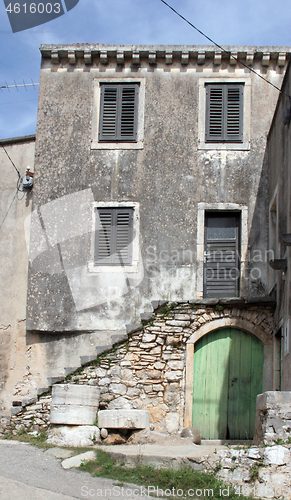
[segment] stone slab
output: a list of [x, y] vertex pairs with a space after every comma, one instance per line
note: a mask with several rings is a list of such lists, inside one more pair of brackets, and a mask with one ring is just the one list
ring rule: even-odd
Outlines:
[[122, 410], [116, 410], [100, 410], [98, 413], [98, 425], [100, 428], [119, 429], [142, 429], [150, 427], [150, 415], [148, 411], [142, 410], [134, 410], [130, 409]]
[[265, 449], [264, 454], [264, 463], [267, 465], [277, 465], [281, 466], [284, 465], [290, 461], [290, 451], [283, 446], [279, 445], [278, 446], [268, 447]]
[[274, 444], [279, 438], [283, 441], [288, 441], [290, 437], [291, 405], [291, 391], [266, 391], [266, 392], [257, 396], [256, 405], [256, 418], [255, 425], [254, 442], [258, 444], [262, 442], [265, 444]]
[[50, 423], [53, 424], [79, 425], [93, 425], [96, 418], [97, 407], [90, 406], [70, 405], [56, 405], [52, 404], [50, 411]]
[[96, 457], [96, 452], [94, 451], [89, 451], [66, 459], [62, 462], [62, 466], [64, 469], [68, 469], [78, 467], [85, 461], [91, 461], [95, 459]]
[[271, 409], [275, 406], [291, 406], [291, 391], [267, 391], [257, 396], [256, 405], [256, 410], [262, 410]]
[[60, 426], [50, 429], [49, 434], [47, 441], [49, 443], [58, 446], [78, 447], [93, 446], [95, 443], [100, 441], [100, 432], [98, 427], [94, 426], [87, 426]]
[[58, 384], [53, 386], [52, 391], [52, 404], [57, 405], [77, 405], [99, 407], [99, 402], [100, 390], [95, 386], [84, 385], [70, 384]]

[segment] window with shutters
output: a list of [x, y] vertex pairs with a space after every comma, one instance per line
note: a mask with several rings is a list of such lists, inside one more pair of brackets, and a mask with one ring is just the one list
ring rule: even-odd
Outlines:
[[133, 224], [133, 208], [128, 207], [124, 208], [120, 207], [116, 208], [96, 208], [95, 217], [96, 215], [95, 236], [95, 265], [130, 265], [132, 261], [132, 246]]
[[206, 84], [206, 129], [205, 138], [206, 142], [224, 142], [228, 143], [235, 142], [243, 142], [243, 98], [244, 84], [224, 83], [222, 84]]
[[240, 272], [240, 213], [205, 212], [205, 233], [204, 240], [205, 244], [204, 251], [204, 297], [214, 298], [235, 297], [239, 296]]
[[136, 142], [137, 138], [138, 100], [139, 88], [139, 84], [121, 84], [101, 84], [100, 103], [99, 140], [101, 142]]

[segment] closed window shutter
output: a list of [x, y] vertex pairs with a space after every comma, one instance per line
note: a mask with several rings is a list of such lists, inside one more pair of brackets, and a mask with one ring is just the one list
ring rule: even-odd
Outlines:
[[206, 141], [211, 142], [239, 142], [243, 141], [243, 85], [227, 84], [210, 84], [206, 86]]
[[100, 118], [99, 139], [105, 141], [116, 140], [117, 134], [117, 106], [118, 90], [116, 86], [110, 86], [101, 86], [101, 97]]
[[227, 104], [226, 107], [226, 141], [242, 141], [242, 107], [243, 87], [242, 85], [238, 86], [225, 86], [225, 100]]
[[99, 141], [108, 142], [122, 141], [127, 142], [135, 142], [137, 137], [137, 116], [138, 94], [139, 87], [137, 83], [132, 85], [128, 84], [103, 84], [101, 88], [100, 115], [99, 134]]
[[136, 85], [134, 86], [125, 86], [121, 87], [121, 106], [120, 129], [120, 134], [119, 138], [124, 141], [131, 140], [136, 140], [136, 132], [137, 96], [138, 86]]
[[131, 264], [132, 256], [132, 232], [133, 208], [113, 208], [103, 209], [101, 208], [96, 210], [96, 232], [95, 255], [95, 263], [99, 265], [118, 265]]
[[205, 228], [205, 248], [204, 281], [204, 296], [211, 298], [237, 297], [239, 291], [239, 280], [240, 276], [239, 265], [239, 216], [228, 214], [224, 216], [216, 214], [214, 215], [210, 214], [206, 215]]
[[223, 140], [223, 91], [222, 87], [212, 86], [207, 87], [207, 102], [208, 106], [207, 121], [207, 136], [208, 140], [212, 140], [221, 141]]
[[96, 221], [96, 234], [95, 257], [95, 261], [104, 264], [111, 264], [111, 257], [113, 242], [113, 216], [112, 209], [107, 210], [100, 210], [96, 211], [97, 220]]
[[131, 251], [130, 253], [131, 248], [130, 239], [132, 223], [132, 213], [128, 211], [124, 210], [118, 210], [116, 216], [116, 246], [115, 244], [116, 252], [116, 260], [122, 263], [129, 263], [131, 258]]

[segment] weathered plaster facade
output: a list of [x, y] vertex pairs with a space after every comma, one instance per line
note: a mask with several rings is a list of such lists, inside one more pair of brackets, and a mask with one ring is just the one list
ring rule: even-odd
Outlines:
[[274, 259], [283, 259], [278, 270], [269, 269], [269, 288], [276, 290], [277, 304], [275, 315], [276, 326], [274, 339], [277, 344], [278, 358], [277, 363], [278, 367], [277, 388], [286, 391], [291, 391], [291, 347], [289, 343], [290, 327], [291, 295], [290, 244], [286, 240], [286, 234], [291, 234], [291, 169], [290, 164], [291, 154], [290, 121], [287, 115], [284, 119], [284, 113], [290, 109], [291, 81], [289, 64], [282, 87], [282, 93], [279, 97], [276, 109], [268, 137], [269, 177], [269, 245], [274, 251]]
[[[35, 141], [35, 136], [28, 136], [0, 141], [0, 154], [1, 180], [0, 194], [1, 198], [0, 215], [0, 253], [1, 257], [0, 276], [1, 287], [0, 296], [1, 309], [0, 324], [0, 413], [9, 413], [12, 399], [14, 395], [21, 391], [21, 382], [26, 378], [32, 382], [32, 386], [37, 383], [31, 380], [30, 367], [30, 353], [26, 346], [26, 304], [27, 288], [28, 254], [27, 245], [29, 241], [29, 216], [31, 212], [31, 192], [23, 192], [21, 184], [16, 167], [23, 178], [28, 165], [33, 172]], [[26, 394], [22, 392], [22, 398]]]

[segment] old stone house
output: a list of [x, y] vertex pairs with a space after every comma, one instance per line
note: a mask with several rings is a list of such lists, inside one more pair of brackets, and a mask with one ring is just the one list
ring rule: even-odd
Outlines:
[[[17, 382], [11, 391], [11, 370], [4, 364], [6, 383], [2, 391], [3, 414], [8, 413], [10, 404], [21, 405], [69, 375], [76, 381], [100, 385], [102, 408], [141, 408], [150, 410], [152, 424], [157, 430], [176, 432], [184, 426], [197, 426], [204, 438], [244, 438], [253, 436], [256, 394], [264, 391], [279, 389], [278, 352], [273, 315], [274, 297], [270, 292], [271, 271], [268, 262], [274, 256], [268, 243], [269, 191], [266, 140], [278, 97], [278, 91], [255, 74], [253, 70], [280, 88], [291, 49], [280, 47], [227, 47], [227, 54], [207, 46], [120, 46], [77, 44], [73, 45], [43, 45], [35, 151], [33, 203], [30, 219], [30, 232], [26, 324], [26, 345], [21, 354]], [[106, 353], [97, 367], [86, 367], [80, 378], [72, 375], [80, 366], [95, 360], [101, 353]]]

